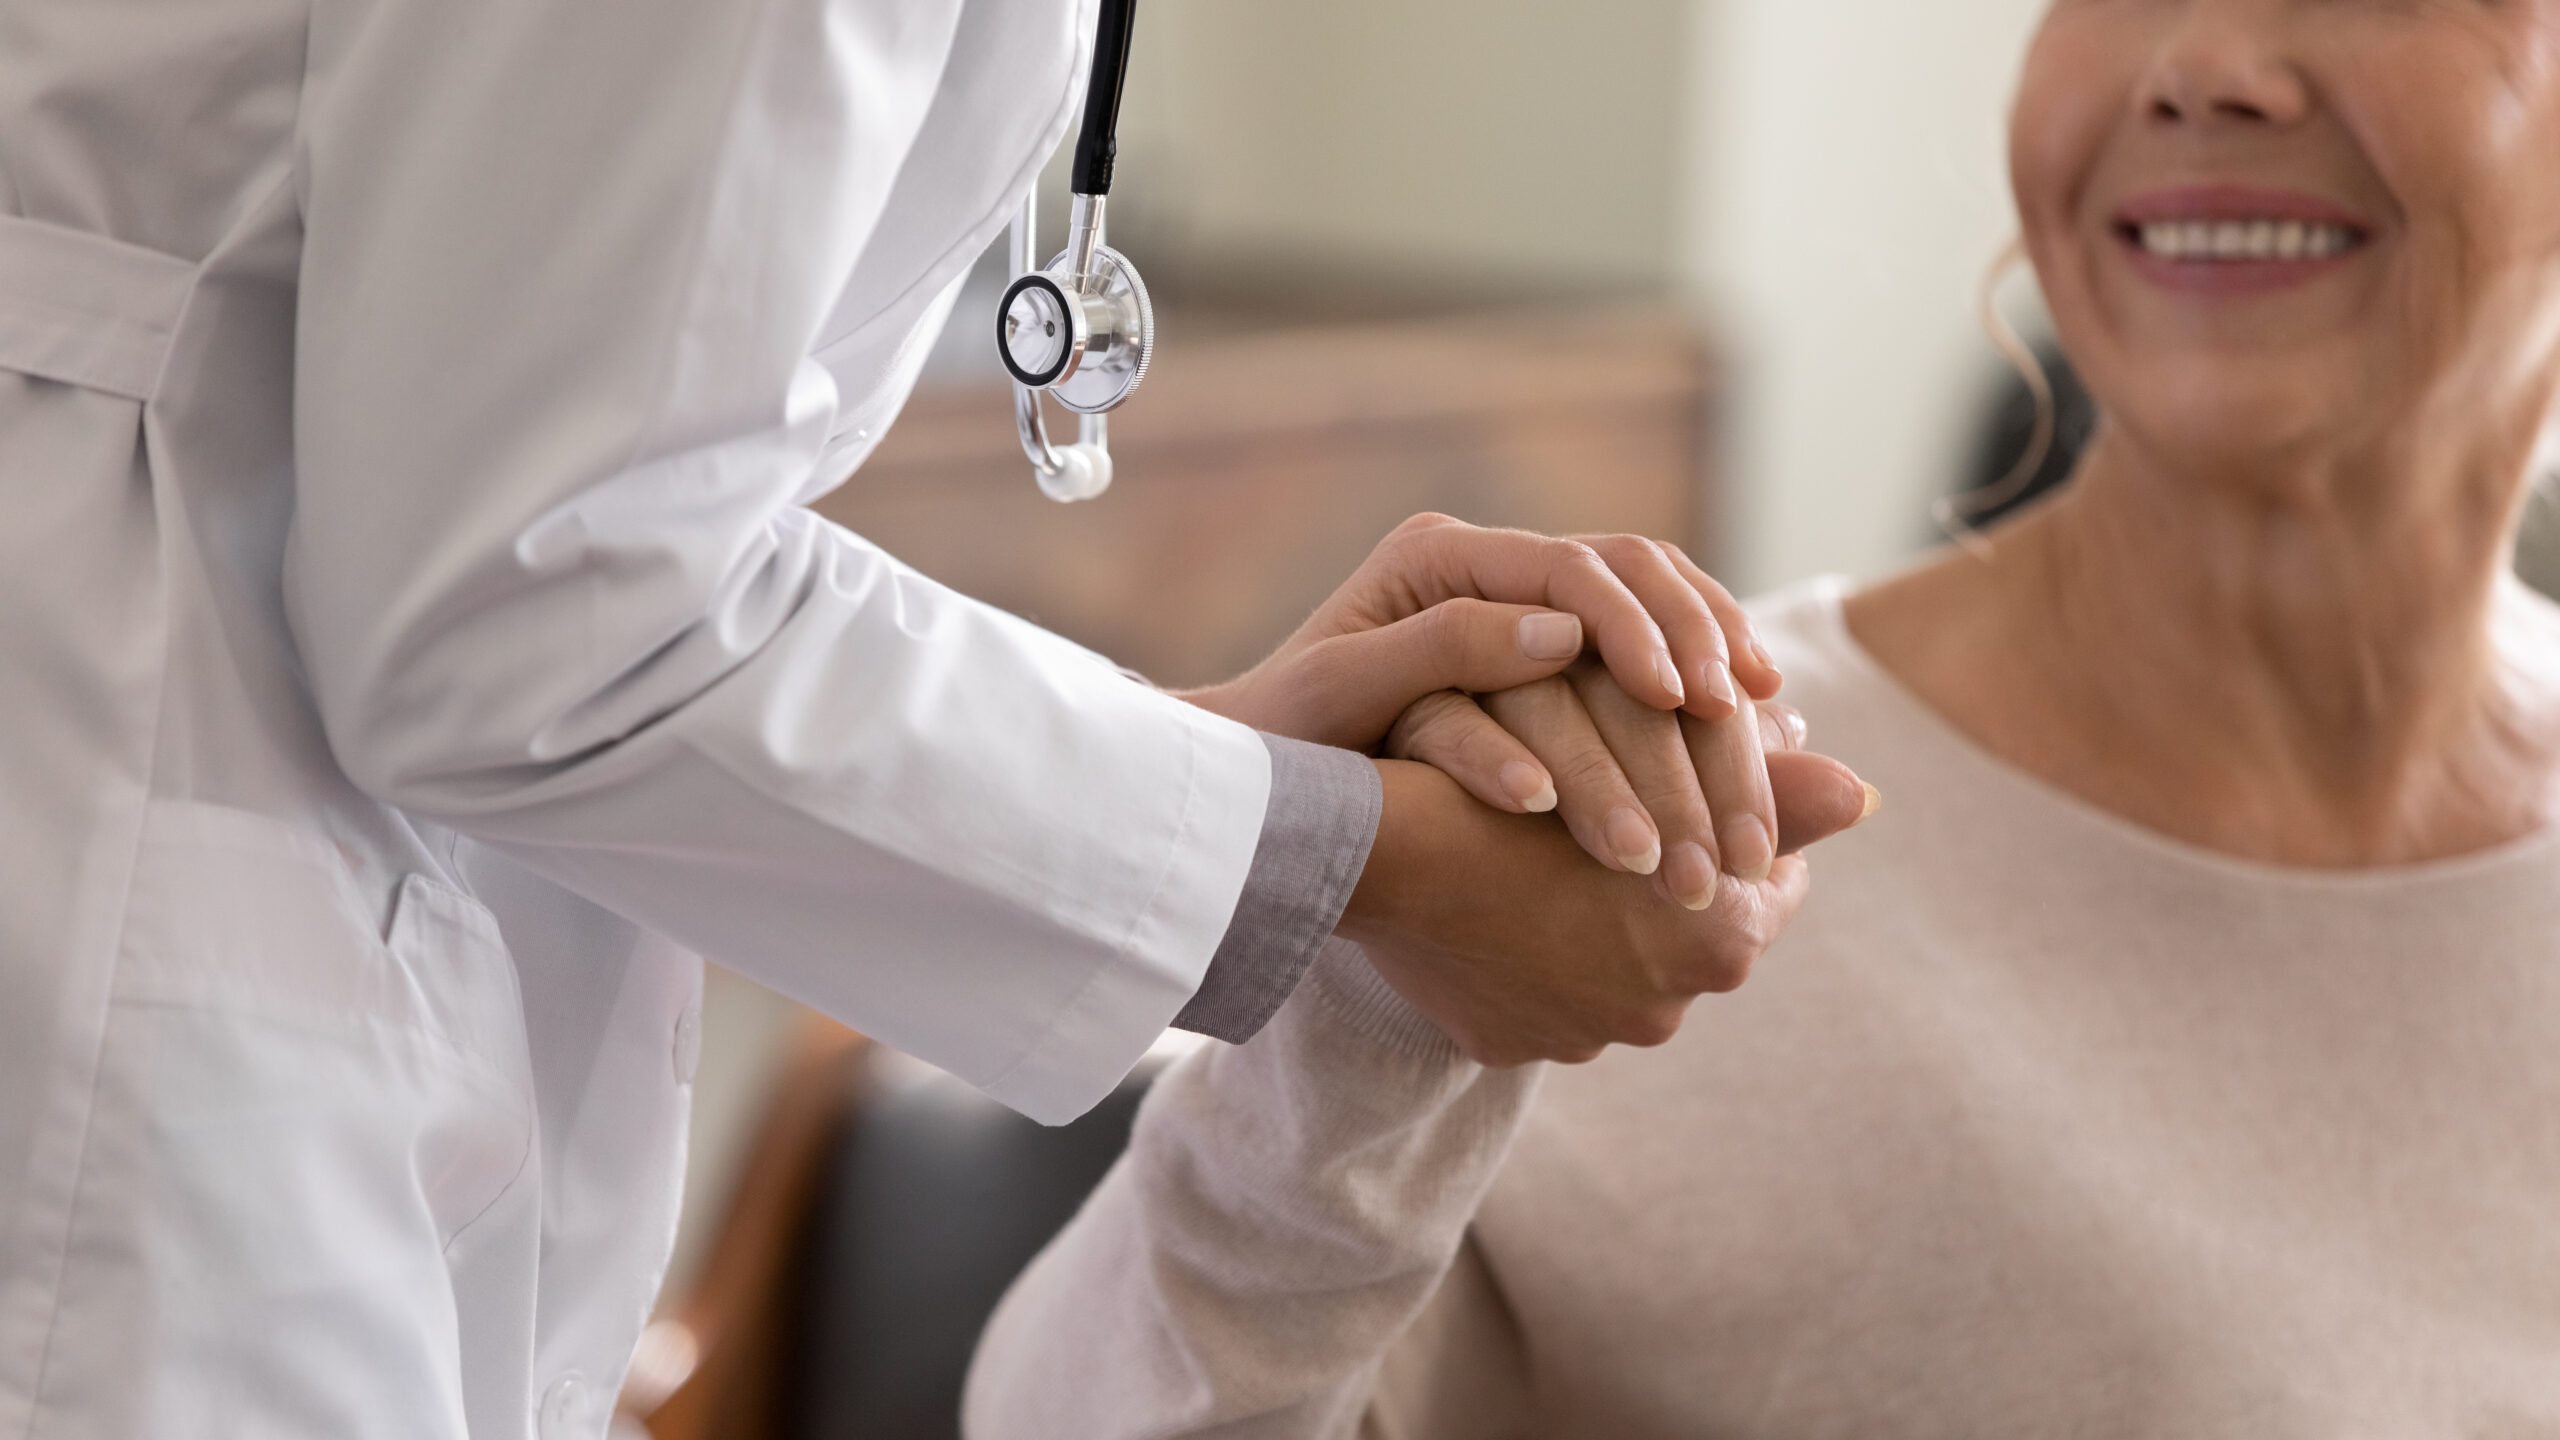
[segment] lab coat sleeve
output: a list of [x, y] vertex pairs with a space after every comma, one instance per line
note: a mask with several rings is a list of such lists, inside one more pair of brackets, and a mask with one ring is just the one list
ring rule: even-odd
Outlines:
[[[1063, 130], [1088, 6], [982, 0], [322, 0], [315, 9], [298, 174], [306, 225], [296, 378], [297, 508], [285, 563], [285, 600], [315, 703], [341, 765], [370, 794], [496, 845], [570, 888], [957, 1074], [1040, 1120], [1070, 1119], [1107, 1092], [1191, 994], [1227, 926], [1255, 848], [1271, 772], [1256, 735], [1133, 683], [1083, 650], [945, 589], [794, 503], [824, 488], [855, 416], [885, 409], [816, 356], [866, 349], [846, 300], [893, 197], [933, 186], [911, 169], [946, 74], [1001, 21], [1016, 82], [1043, 96], [1013, 147], [953, 176], [974, 213], [945, 247], [966, 262]], [[949, 283], [927, 266], [881, 292], [927, 314]], [[902, 361], [863, 382], [902, 388], [914, 369]]]

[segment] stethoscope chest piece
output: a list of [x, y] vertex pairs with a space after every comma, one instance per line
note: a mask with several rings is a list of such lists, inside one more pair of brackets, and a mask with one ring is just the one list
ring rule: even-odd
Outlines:
[[1006, 292], [998, 312], [998, 343], [1001, 360], [1017, 385], [1048, 393], [1072, 412], [1091, 415], [1113, 410], [1133, 394], [1146, 376], [1154, 339], [1154, 315], [1143, 280], [1124, 256], [1106, 246], [1097, 246], [1081, 283], [1072, 268], [1072, 252], [1061, 252], [1046, 270], [1019, 275]]

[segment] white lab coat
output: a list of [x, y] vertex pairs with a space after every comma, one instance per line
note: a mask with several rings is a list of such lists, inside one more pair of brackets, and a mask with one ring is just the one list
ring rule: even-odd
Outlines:
[[1103, 1095], [1193, 990], [1244, 883], [1270, 781], [1257, 737], [1137, 686], [1082, 650], [948, 592], [799, 507], [854, 467], [894, 416], [959, 281], [1064, 133], [1093, 21], [1089, 0], [9, 0], [0, 7], [0, 1437], [600, 1435], [672, 1236], [704, 951], [1056, 1121]]

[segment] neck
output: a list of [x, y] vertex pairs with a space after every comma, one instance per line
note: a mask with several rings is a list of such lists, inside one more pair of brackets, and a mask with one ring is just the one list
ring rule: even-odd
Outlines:
[[1902, 647], [1937, 678], [1906, 676], [1997, 751], [2104, 806], [2199, 844], [2276, 863], [2339, 866], [2406, 863], [2478, 850], [2538, 828], [2552, 819], [2555, 707], [2498, 641], [2500, 611], [2519, 603], [2505, 575], [2521, 463], [2449, 466], [2439, 473], [2309, 464], [2283, 476], [2211, 474], [2165, 462], [2119, 431], [2102, 433], [2066, 496], [1998, 537], [1988, 564], [1961, 558], [1941, 567], [1948, 604], [1975, 615], [1944, 632], [1999, 635], [2000, 644]]

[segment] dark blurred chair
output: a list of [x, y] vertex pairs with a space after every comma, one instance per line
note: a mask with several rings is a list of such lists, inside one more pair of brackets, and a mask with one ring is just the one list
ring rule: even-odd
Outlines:
[[954, 1440], [964, 1373], [976, 1339], [1008, 1285], [1074, 1214], [1126, 1146], [1135, 1112], [1155, 1068], [1149, 1066], [1083, 1119], [1062, 1128], [1042, 1128], [939, 1073], [879, 1087], [856, 1120], [839, 1134], [810, 1222], [803, 1254], [804, 1289], [786, 1370], [791, 1404], [779, 1433], [794, 1440]]
[[1026, 1120], [955, 1080], [810, 1016], [797, 1037], [697, 1287], [644, 1337], [623, 1405], [654, 1440], [950, 1440], [957, 1436], [960, 1389], [977, 1335], [1011, 1281], [1073, 1214], [1125, 1146], [1137, 1106], [1160, 1063], [1144, 1065], [1096, 1109], [1072, 1125], [1051, 1129]]

